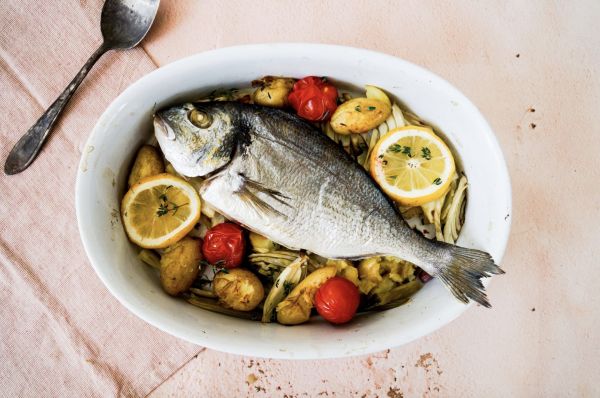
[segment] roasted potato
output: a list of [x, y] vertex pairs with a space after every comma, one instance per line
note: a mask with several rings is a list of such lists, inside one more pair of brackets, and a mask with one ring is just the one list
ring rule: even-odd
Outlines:
[[311, 310], [314, 303], [314, 296], [319, 287], [328, 280], [336, 275], [337, 271], [337, 266], [326, 266], [316, 270], [310, 274], [297, 285], [284, 300], [277, 305], [277, 319], [279, 323], [287, 325], [293, 325], [305, 322], [309, 319]]
[[200, 262], [202, 260], [201, 245], [202, 241], [186, 237], [165, 249], [161, 257], [160, 264], [160, 278], [163, 289], [170, 295], [177, 295], [188, 290], [199, 274]]
[[389, 290], [396, 286], [409, 282], [415, 279], [414, 272], [415, 269], [413, 264], [399, 258], [391, 256], [378, 256], [364, 259], [360, 261], [358, 268], [359, 283], [358, 284], [360, 290], [363, 294], [378, 293]]
[[383, 278], [380, 273], [381, 263], [381, 257], [370, 257], [360, 261], [358, 268], [360, 282], [359, 283], [359, 288], [362, 294], [366, 294], [368, 293], [381, 282]]
[[213, 291], [219, 299], [220, 304], [225, 307], [240, 311], [250, 311], [257, 307], [264, 297], [264, 288], [258, 277], [248, 270], [238, 268], [219, 271], [215, 276], [213, 282]]
[[349, 280], [357, 287], [359, 283], [358, 273], [358, 269], [350, 261], [346, 260], [340, 260], [328, 259], [325, 264], [327, 266], [336, 266], [337, 270], [337, 276], [339, 276]]
[[253, 81], [252, 84], [254, 87], [258, 87], [253, 94], [253, 100], [255, 104], [278, 108], [282, 108], [288, 106], [288, 96], [292, 89], [295, 82], [295, 79], [270, 76], [266, 76], [258, 80]]
[[337, 133], [341, 134], [364, 133], [376, 127], [385, 121], [391, 115], [391, 106], [387, 103], [375, 98], [354, 98], [340, 105], [333, 114], [330, 123], [331, 127]]
[[154, 147], [150, 145], [144, 145], [139, 150], [129, 176], [128, 181], [128, 186], [130, 187], [143, 178], [159, 174], [165, 172], [165, 166], [158, 150]]
[[313, 307], [314, 293], [306, 290], [293, 295], [290, 294], [286, 299], [278, 304], [277, 309], [277, 321], [282, 324], [287, 325], [295, 325], [303, 323], [309, 320], [312, 307]]

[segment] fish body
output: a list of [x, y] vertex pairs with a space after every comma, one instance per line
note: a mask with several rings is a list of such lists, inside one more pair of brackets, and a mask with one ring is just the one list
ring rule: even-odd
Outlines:
[[[402, 258], [419, 266], [431, 275], [439, 277], [462, 302], [471, 299], [489, 307], [480, 279], [501, 272], [487, 253], [428, 240], [407, 225], [393, 204], [358, 163], [318, 129], [294, 115], [277, 109], [233, 102], [208, 102], [181, 105], [158, 112], [155, 118], [156, 136], [165, 156], [178, 172], [189, 177], [200, 176], [207, 177], [200, 190], [202, 198], [227, 217], [287, 247], [307, 250], [327, 258], [357, 259], [379, 255], [390, 255]], [[209, 120], [211, 125], [194, 123], [195, 119]]]

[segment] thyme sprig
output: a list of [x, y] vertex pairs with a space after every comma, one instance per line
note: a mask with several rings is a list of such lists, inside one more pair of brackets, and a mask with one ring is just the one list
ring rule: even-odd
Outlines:
[[172, 215], [175, 215], [179, 208], [190, 203], [186, 203], [179, 205], [169, 200], [167, 193], [168, 190], [174, 186], [169, 185], [165, 190], [159, 197], [161, 202], [156, 213], [158, 217], [161, 217], [168, 214], [173, 211]]

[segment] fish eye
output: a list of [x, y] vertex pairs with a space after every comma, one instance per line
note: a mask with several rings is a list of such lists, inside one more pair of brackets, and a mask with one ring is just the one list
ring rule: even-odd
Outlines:
[[188, 112], [188, 118], [191, 123], [195, 126], [201, 128], [208, 128], [212, 124], [212, 120], [211, 116], [207, 113], [194, 108]]

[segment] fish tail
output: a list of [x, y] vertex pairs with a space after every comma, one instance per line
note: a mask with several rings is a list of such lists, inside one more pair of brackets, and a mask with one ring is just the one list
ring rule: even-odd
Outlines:
[[479, 250], [463, 248], [458, 246], [448, 245], [447, 249], [450, 251], [449, 261], [444, 265], [437, 267], [437, 272], [434, 276], [440, 279], [453, 294], [457, 299], [464, 303], [468, 303], [471, 299], [487, 308], [491, 307], [486, 294], [485, 289], [481, 281], [482, 277], [489, 277], [495, 274], [504, 274], [505, 272], [495, 264], [490, 254]]

